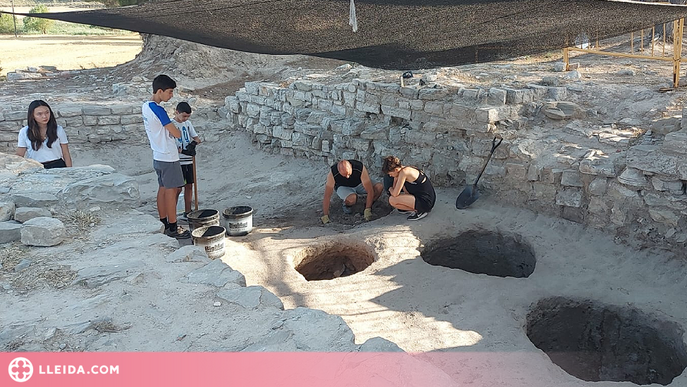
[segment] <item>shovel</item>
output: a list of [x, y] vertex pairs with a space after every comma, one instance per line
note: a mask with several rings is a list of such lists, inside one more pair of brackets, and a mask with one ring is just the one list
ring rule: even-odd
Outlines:
[[473, 203], [479, 198], [479, 192], [477, 188], [477, 184], [481, 176], [485, 170], [489, 161], [495, 150], [501, 143], [503, 139], [499, 139], [498, 143], [496, 142], [497, 138], [495, 137], [492, 142], [491, 150], [482, 168], [473, 185], [465, 187], [461, 194], [457, 197], [456, 202], [456, 209], [465, 209]]

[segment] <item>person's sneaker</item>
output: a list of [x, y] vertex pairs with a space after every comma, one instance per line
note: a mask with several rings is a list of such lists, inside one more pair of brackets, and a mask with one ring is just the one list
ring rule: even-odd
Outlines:
[[342, 204], [342, 210], [344, 214], [352, 214], [353, 212], [352, 208], [350, 207], [345, 205], [345, 204], [346, 203]]
[[416, 212], [418, 211], [414, 212], [406, 219], [413, 221], [419, 220], [427, 216], [429, 214], [425, 212]]
[[178, 239], [187, 239], [191, 237], [191, 233], [187, 230], [184, 230], [181, 226], [177, 226], [176, 230], [172, 230], [168, 229], [165, 230], [165, 235]]
[[188, 212], [183, 212], [183, 214], [177, 215], [178, 219], [186, 221], [188, 221]]
[[409, 212], [409, 210], [405, 210], [396, 208], [394, 209], [399, 213], [404, 214]]

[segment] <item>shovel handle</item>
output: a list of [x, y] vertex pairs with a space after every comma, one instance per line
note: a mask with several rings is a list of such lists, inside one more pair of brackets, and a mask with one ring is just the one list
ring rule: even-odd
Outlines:
[[497, 138], [498, 137], [494, 137], [492, 144], [491, 150], [488, 156], [483, 165], [481, 170], [476, 179], [473, 185], [476, 188], [479, 180], [485, 170], [490, 159], [497, 147], [502, 143], [503, 139], [504, 138], [499, 139], [498, 143], [496, 142]]
[[197, 180], [196, 165], [196, 161], [195, 156], [193, 156], [192, 161], [193, 167], [194, 187], [194, 199], [195, 203], [194, 208], [197, 212], [198, 208], [198, 187]]
[[496, 141], [497, 137], [496, 137], [492, 140], [492, 144], [491, 153], [493, 154], [496, 148], [502, 143], [503, 139], [504, 138], [500, 138], [497, 144]]

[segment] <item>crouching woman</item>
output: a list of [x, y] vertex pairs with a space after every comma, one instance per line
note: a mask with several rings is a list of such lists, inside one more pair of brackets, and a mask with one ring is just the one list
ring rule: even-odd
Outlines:
[[28, 125], [24, 127], [19, 131], [16, 155], [35, 160], [42, 163], [46, 169], [54, 168], [71, 167], [72, 163], [71, 156], [69, 152], [67, 136], [63, 128], [57, 124], [53, 112], [47, 103], [41, 100], [35, 100], [29, 105], [27, 119]]
[[383, 173], [387, 174], [394, 179], [393, 185], [389, 190], [390, 197], [389, 200], [390, 205], [402, 211], [413, 211], [408, 217], [407, 220], [418, 220], [426, 217], [435, 205], [436, 197], [435, 191], [428, 177], [420, 170], [414, 167], [408, 166], [403, 166], [398, 158], [393, 156], [386, 156], [383, 161]]

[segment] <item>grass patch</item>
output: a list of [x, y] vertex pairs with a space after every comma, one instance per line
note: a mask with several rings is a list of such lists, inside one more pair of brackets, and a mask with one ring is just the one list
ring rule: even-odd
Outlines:
[[101, 223], [101, 218], [96, 214], [91, 212], [80, 210], [76, 210], [69, 213], [61, 220], [69, 226], [73, 226], [77, 228], [79, 232], [85, 231]]
[[0, 262], [2, 265], [2, 270], [6, 272], [12, 272], [17, 265], [25, 258], [28, 256], [28, 247], [25, 246], [19, 243], [13, 243], [3, 246], [0, 250]]
[[[61, 21], [55, 21], [44, 36], [55, 35], [94, 35], [98, 36], [103, 35], [120, 35], [135, 34], [134, 32], [97, 26], [73, 23]], [[17, 31], [23, 35], [44, 35], [39, 31]]]

